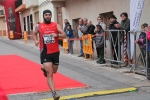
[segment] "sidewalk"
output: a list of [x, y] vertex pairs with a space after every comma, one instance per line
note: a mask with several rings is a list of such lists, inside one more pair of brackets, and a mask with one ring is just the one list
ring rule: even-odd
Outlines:
[[[114, 72], [118, 72], [124, 75], [136, 78], [141, 80], [142, 81], [146, 80], [146, 77], [144, 76], [133, 73], [125, 73], [123, 72], [128, 71], [131, 69], [128, 67], [123, 67], [118, 69], [112, 68], [111, 69], [110, 64], [107, 60], [106, 64], [97, 64], [96, 62], [97, 58], [96, 60], [96, 54], [94, 54], [94, 60], [92, 60], [86, 59], [82, 57], [78, 57], [79, 53], [79, 50], [74, 50], [74, 54], [73, 55], [64, 53], [64, 51], [63, 47], [60, 46], [61, 57], [62, 56], [69, 57], [69, 58], [84, 62], [89, 64], [89, 65], [91, 64], [95, 66], [100, 67], [107, 70]], [[34, 45], [34, 41], [30, 40], [29, 39], [27, 43], [25, 43], [23, 39], [11, 40], [9, 40], [7, 36], [3, 36], [5, 37], [0, 37], [2, 39], [8, 40], [9, 41], [14, 42], [18, 44], [34, 48], [35, 49], [39, 50], [39, 48]]]

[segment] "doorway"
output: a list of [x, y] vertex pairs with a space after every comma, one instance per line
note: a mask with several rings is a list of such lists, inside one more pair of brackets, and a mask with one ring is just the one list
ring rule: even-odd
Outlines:
[[35, 24], [34, 22], [35, 25], [38, 24], [39, 20], [39, 12], [35, 12]]
[[113, 11], [109, 12], [107, 12], [99, 14], [99, 17], [100, 15], [103, 19], [103, 21], [106, 25], [106, 31], [108, 28], [110, 23], [109, 18], [112, 14], [113, 16]]
[[62, 13], [62, 7], [57, 7], [57, 22], [61, 27], [62, 28], [63, 28], [63, 24]]
[[72, 22], [73, 27], [72, 25], [72, 27], [74, 34], [75, 38], [78, 38], [78, 30], [77, 30], [79, 23], [79, 19], [81, 18], [76, 18], [78, 19], [73, 19]]

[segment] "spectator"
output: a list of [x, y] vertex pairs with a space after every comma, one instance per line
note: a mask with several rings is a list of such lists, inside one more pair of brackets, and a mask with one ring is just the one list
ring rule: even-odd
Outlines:
[[83, 21], [83, 27], [81, 29], [81, 33], [82, 31], [83, 35], [87, 34], [88, 26], [87, 24], [88, 20], [86, 17]]
[[[84, 18], [83, 23], [83, 27], [81, 29], [81, 33], [82, 31], [83, 35], [86, 35], [87, 34], [88, 26], [87, 24], [88, 20], [87, 18]], [[87, 58], [89, 58], [89, 55], [86, 55]]]
[[[67, 31], [67, 26], [70, 25], [70, 24], [66, 18], [64, 21], [64, 25], [65, 24], [63, 31], [64, 29], [65, 34]], [[58, 43], [62, 46], [63, 46], [63, 40], [59, 39]], [[68, 50], [67, 50], [68, 52], [70, 51]]]
[[[93, 22], [89, 20], [87, 24], [88, 28], [85, 34], [88, 34], [95, 35], [94, 29], [95, 31], [95, 26], [91, 23]], [[93, 39], [92, 37], [92, 39], [92, 48], [94, 52]], [[87, 55], [87, 58], [89, 58], [89, 55]]]
[[[101, 26], [104, 32], [105, 29], [106, 31], [106, 25], [103, 21], [103, 19], [100, 15], [97, 19], [98, 24], [96, 25], [101, 25]], [[97, 49], [96, 47], [97, 54], [97, 58], [99, 58], [99, 52], [98, 54], [99, 50], [97, 50]], [[97, 30], [97, 28], [95, 28], [95, 33]], [[107, 32], [105, 35], [107, 39]]]
[[120, 28], [121, 29], [126, 31], [126, 34], [129, 30], [130, 32], [130, 19], [128, 18], [128, 14], [125, 12], [123, 12], [120, 16], [122, 19], [121, 23]]
[[[92, 21], [88, 21], [88, 25], [87, 23], [88, 27], [88, 29], [86, 33], [87, 34], [95, 35], [95, 31], [94, 33], [95, 27], [92, 23]], [[94, 38], [92, 38], [92, 47], [94, 51], [94, 49], [93, 42]]]
[[104, 64], [105, 63], [104, 56], [104, 31], [102, 27], [100, 26], [102, 25], [96, 25], [97, 31], [94, 32], [96, 33], [95, 40], [97, 53], [99, 60], [96, 62], [100, 64]]
[[67, 30], [67, 26], [70, 25], [70, 24], [66, 18], [64, 21], [65, 26], [64, 27], [64, 31], [66, 34]]
[[[79, 19], [78, 34], [79, 38], [82, 38], [83, 32], [82, 34], [81, 30], [83, 27], [83, 19]], [[83, 57], [84, 56], [83, 49], [83, 44], [81, 39], [80, 41], [80, 55], [77, 57]]]
[[[106, 30], [106, 25], [103, 21], [103, 19], [100, 15], [97, 19], [98, 25], [101, 25], [102, 29], [105, 30]], [[96, 30], [95, 29], [95, 31], [96, 31]]]
[[140, 34], [138, 40], [135, 40], [134, 42], [139, 44], [139, 46], [142, 51], [146, 49], [146, 33], [145, 28], [149, 26], [147, 25], [149, 24], [145, 23], [141, 25], [142, 32]]
[[[67, 29], [67, 35], [69, 39], [73, 39], [74, 37], [73, 31], [70, 24], [69, 26], [68, 24]], [[69, 40], [68, 46], [69, 48], [69, 54], [73, 54], [73, 46], [74, 40]]]
[[[112, 45], [111, 43], [112, 48], [112, 52], [114, 55], [114, 60], [118, 61], [117, 60], [118, 52], [118, 36], [117, 38], [118, 34], [118, 31], [115, 31], [111, 32], [112, 37], [109, 38], [113, 38], [111, 40]], [[113, 15], [109, 17], [110, 22], [109, 29], [110, 30], [118, 30], [119, 28], [115, 26], [115, 24], [119, 24], [117, 21], [117, 19], [115, 15]], [[119, 64], [117, 62], [113, 62], [112, 64]], [[115, 45], [112, 44], [117, 44]], [[113, 40], [113, 41], [112, 42], [112, 40]], [[119, 46], [119, 48], [120, 48], [120, 47]], [[116, 51], [116, 52], [115, 53], [115, 51]]]
[[149, 26], [147, 25], [149, 24], [145, 23], [141, 25], [142, 32], [140, 34], [138, 40], [135, 40], [134, 43], [138, 43], [140, 48], [140, 50], [144, 59], [144, 64], [143, 61], [141, 56], [141, 61], [143, 64], [144, 65], [145, 65], [145, 61], [146, 51], [146, 33], [145, 28]]
[[94, 29], [95, 31], [95, 27], [92, 23], [92, 21], [88, 21], [87, 26], [88, 24], [88, 30], [87, 28], [86, 34], [89, 34], [94, 35], [95, 34]]
[[[116, 27], [122, 29], [120, 30], [125, 30], [126, 32], [127, 33], [130, 31], [130, 19], [128, 18], [128, 14], [125, 12], [124, 12], [120, 14], [121, 20], [122, 18], [121, 24], [117, 24], [115, 25]], [[124, 43], [124, 32], [121, 36], [121, 43]], [[122, 49], [124, 52], [124, 45], [122, 45]], [[127, 34], [126, 35], [127, 39], [131, 37], [127, 37]], [[127, 47], [128, 42], [126, 45]]]
[[[150, 25], [149, 27], [145, 27], [146, 35], [147, 33], [148, 43], [148, 52], [150, 53]], [[150, 75], [146, 77], [148, 78], [146, 79], [150, 80]], [[150, 68], [150, 63], [149, 65], [149, 70]], [[149, 60], [150, 62], [150, 57]], [[150, 55], [150, 54], [149, 54], [149, 55]]]
[[150, 41], [150, 25], [149, 27], [145, 27], [145, 32], [146, 30], [148, 40]]

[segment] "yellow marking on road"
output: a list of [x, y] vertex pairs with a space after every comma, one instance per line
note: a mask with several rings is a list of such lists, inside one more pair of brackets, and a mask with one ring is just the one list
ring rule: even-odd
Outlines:
[[[73, 99], [74, 97], [74, 99], [87, 97], [91, 97], [95, 95], [100, 95], [98, 96], [103, 95], [115, 94], [128, 92], [132, 91], [136, 91], [137, 89], [138, 88], [131, 87], [130, 88], [126, 88], [113, 90], [108, 90], [102, 91], [92, 92], [80, 94], [73, 95], [67, 96], [63, 96], [59, 99], [62, 100], [66, 100]], [[48, 98], [46, 99], [40, 99], [43, 100], [53, 100], [53, 98]]]

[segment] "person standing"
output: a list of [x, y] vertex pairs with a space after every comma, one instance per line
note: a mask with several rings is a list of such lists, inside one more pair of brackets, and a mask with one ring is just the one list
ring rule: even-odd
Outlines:
[[[81, 27], [81, 32], [84, 34], [82, 35], [86, 35], [88, 30], [88, 23], [87, 25], [88, 20], [89, 19], [85, 18], [83, 20], [83, 27]], [[89, 55], [86, 55], [87, 58], [89, 58]]]
[[66, 18], [64, 21], [64, 25], [65, 24], [63, 31], [64, 29], [65, 34], [67, 31], [67, 26], [70, 25], [70, 24]]
[[[100, 25], [102, 28], [104, 32], [106, 29], [106, 25], [103, 21], [103, 19], [100, 15], [98, 18], [97, 16], [97, 20], [98, 24], [96, 25]], [[97, 56], [98, 59], [99, 57], [99, 49], [96, 48]], [[97, 30], [97, 26], [95, 29], [95, 33]], [[95, 42], [96, 44], [96, 41]]]
[[[117, 19], [115, 15], [113, 15], [109, 17], [110, 22], [109, 29], [111, 33], [112, 36], [111, 39], [112, 37], [111, 42], [111, 47], [112, 45], [111, 49], [112, 47], [112, 52], [114, 55], [114, 60], [117, 61], [118, 53], [119, 55], [118, 48], [119, 48], [118, 45], [118, 31], [115, 31], [111, 32], [111, 30], [119, 30], [119, 28], [118, 28], [114, 25], [119, 24], [117, 21]], [[119, 64], [117, 62], [113, 62], [113, 64]]]
[[[115, 24], [115, 27], [120, 28], [121, 30], [125, 30], [126, 33], [126, 36], [127, 38], [126, 39], [130, 38], [130, 35], [127, 35], [130, 30], [130, 19], [128, 18], [128, 14], [126, 12], [121, 13], [120, 16], [122, 20], [121, 20], [121, 24]], [[122, 48], [124, 53], [124, 45], [123, 46], [125, 40], [124, 40], [124, 35], [125, 33], [123, 33], [121, 37]], [[126, 47], [128, 43], [126, 42]], [[126, 40], [126, 41], [128, 41]], [[129, 37], [128, 36], [129, 36]], [[127, 55], [127, 54], [126, 55]]]
[[88, 19], [86, 18], [84, 18], [83, 23], [83, 27], [81, 29], [81, 33], [82, 31], [83, 35], [87, 34], [88, 27], [88, 23], [87, 25]]
[[104, 64], [105, 63], [104, 54], [104, 31], [101, 26], [102, 25], [96, 25], [97, 31], [94, 32], [96, 33], [95, 36], [96, 34], [95, 39], [96, 49], [97, 51], [99, 60], [96, 62], [99, 64]]
[[[86, 32], [84, 33], [87, 34], [95, 35], [95, 31], [94, 33], [95, 27], [92, 23], [93, 22], [89, 20], [87, 23], [88, 28]], [[92, 36], [92, 42], [91, 40], [92, 44], [92, 50], [94, 51], [93, 38]], [[88, 53], [87, 56], [88, 59], [90, 57]]]
[[105, 30], [106, 30], [106, 25], [103, 21], [103, 19], [100, 15], [97, 19], [98, 25], [101, 25], [102, 29]]
[[79, 19], [78, 34], [79, 38], [81, 38], [80, 43], [80, 55], [77, 57], [83, 57], [84, 56], [83, 49], [83, 44], [82, 40], [83, 32], [82, 34], [81, 30], [83, 26], [83, 19]]
[[[67, 29], [67, 33], [66, 31], [68, 39], [73, 39], [74, 37], [73, 31], [70, 24], [69, 26], [68, 24]], [[73, 54], [73, 46], [74, 40], [69, 40], [68, 46], [69, 48], [69, 54]]]
[[[36, 25], [35, 30], [33, 36], [34, 41], [36, 46], [38, 46], [40, 43], [40, 54], [41, 64], [43, 65], [43, 69], [45, 76], [46, 74], [48, 86], [50, 87], [54, 100], [59, 100], [60, 96], [58, 96], [55, 90], [55, 85], [54, 81], [53, 76], [57, 71], [59, 63], [59, 56], [60, 52], [59, 51], [58, 40], [59, 36], [61, 38], [65, 38], [66, 36], [66, 34], [57, 23], [51, 21], [52, 13], [50, 10], [44, 10], [43, 13], [43, 17], [44, 21], [37, 26]], [[38, 32], [39, 34], [40, 39], [38, 42], [37, 38]]]
[[88, 26], [88, 30], [87, 28], [86, 34], [88, 34], [95, 35], [95, 31], [94, 33], [95, 27], [92, 23], [93, 22], [89, 20], [87, 24]]

